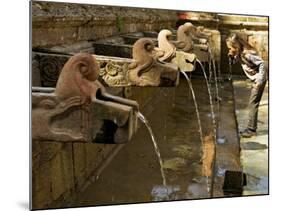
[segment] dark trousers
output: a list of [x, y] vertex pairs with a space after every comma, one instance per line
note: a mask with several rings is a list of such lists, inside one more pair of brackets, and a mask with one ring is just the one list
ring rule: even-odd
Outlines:
[[249, 113], [248, 128], [252, 130], [256, 130], [257, 129], [258, 111], [259, 106], [266, 83], [266, 81], [262, 83], [258, 88], [252, 87], [251, 92], [250, 98], [249, 101]]

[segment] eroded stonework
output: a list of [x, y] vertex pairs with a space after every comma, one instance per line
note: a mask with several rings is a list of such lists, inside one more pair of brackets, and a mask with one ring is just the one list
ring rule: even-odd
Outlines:
[[173, 43], [169, 41], [169, 37], [172, 36], [172, 32], [169, 30], [165, 29], [160, 31], [158, 35], [159, 55], [160, 55], [159, 60], [167, 62], [170, 62], [177, 65], [181, 71], [190, 72], [194, 70], [195, 69], [196, 55], [194, 54], [188, 53], [181, 51], [177, 51], [176, 47]]
[[137, 40], [133, 46], [133, 58], [134, 62], [129, 65], [129, 70], [128, 77], [130, 81], [133, 85], [142, 86], [159, 86], [161, 83], [161, 79], [162, 75], [169, 74], [170, 72], [170, 77], [167, 77], [167, 79], [171, 79], [172, 81], [176, 81], [177, 75], [177, 66], [172, 66], [164, 62], [159, 62], [159, 56], [155, 53], [156, 51], [154, 44], [152, 40], [148, 38], [141, 38]]
[[82, 53], [74, 55], [67, 61], [60, 73], [55, 89], [51, 88], [34, 87], [32, 91], [32, 140], [67, 142], [93, 142], [97, 137], [101, 137], [100, 132], [109, 127], [115, 129], [110, 132], [111, 136], [111, 141], [116, 143], [129, 141], [136, 128], [136, 118], [135, 113], [138, 109], [138, 105], [136, 102], [118, 97], [108, 94], [103, 86], [97, 79], [99, 76], [99, 66], [94, 56], [86, 53]]

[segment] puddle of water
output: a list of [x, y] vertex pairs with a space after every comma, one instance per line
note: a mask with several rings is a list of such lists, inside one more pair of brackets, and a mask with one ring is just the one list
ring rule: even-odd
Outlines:
[[165, 169], [166, 169], [174, 171], [178, 171], [183, 168], [184, 168], [188, 167], [186, 165], [187, 163], [185, 159], [178, 157], [174, 158], [165, 160], [163, 167]]
[[266, 144], [262, 144], [255, 142], [243, 142], [245, 143], [241, 143], [241, 148], [244, 150], [259, 150], [268, 149], [267, 145]]
[[267, 194], [268, 192], [268, 177], [256, 177], [252, 175], [248, 174], [247, 175], [247, 186], [244, 187], [243, 195], [252, 195], [263, 194]]
[[180, 187], [178, 186], [164, 186], [166, 187], [160, 186], [154, 186], [151, 192], [152, 200], [153, 201], [159, 201], [175, 199], [176, 193], [180, 191]]
[[172, 151], [173, 151], [175, 152], [182, 157], [188, 157], [189, 153], [190, 155], [192, 151], [192, 148], [190, 146], [186, 145], [179, 145], [174, 147], [173, 146]]
[[191, 196], [195, 198], [207, 198], [209, 197], [205, 190], [205, 188], [204, 184], [196, 183], [194, 183], [189, 186], [188, 187], [187, 191], [187, 195]]
[[225, 175], [226, 169], [218, 167], [216, 174], [217, 176], [222, 177]]

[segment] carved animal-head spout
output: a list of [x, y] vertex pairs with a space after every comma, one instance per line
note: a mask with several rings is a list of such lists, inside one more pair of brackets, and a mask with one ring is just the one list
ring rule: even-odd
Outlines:
[[144, 81], [142, 79], [142, 75], [146, 72], [150, 71], [150, 70], [154, 63], [153, 52], [155, 47], [152, 40], [148, 38], [142, 38], [137, 40], [133, 46], [133, 58], [135, 61], [129, 65], [129, 71], [128, 75], [130, 80], [132, 84], [139, 85], [146, 85]]
[[204, 28], [204, 26], [199, 26], [197, 27], [196, 28], [195, 35], [200, 38], [210, 39], [212, 35], [212, 33]]
[[183, 25], [179, 26], [178, 30], [177, 31], [177, 39], [179, 40], [183, 39], [181, 40], [186, 40], [187, 36], [188, 37], [192, 38], [193, 35], [196, 31], [196, 27], [191, 23], [188, 22]]
[[151, 39], [147, 38], [141, 38], [136, 41], [133, 46], [133, 55], [132, 55], [134, 60], [135, 60], [140, 64], [144, 64], [148, 62], [152, 62], [153, 58], [153, 51], [155, 47], [153, 42]]
[[84, 53], [80, 53], [71, 57], [64, 66], [62, 70], [56, 86], [55, 95], [61, 100], [67, 99], [74, 96], [79, 96], [83, 98], [87, 98], [90, 99], [95, 92], [95, 86], [94, 82], [95, 82], [99, 75], [99, 66], [95, 58], [90, 54]]
[[108, 94], [104, 88], [97, 79], [99, 75], [99, 66], [95, 59], [91, 54], [81, 53], [75, 55], [69, 59], [63, 68], [59, 77], [55, 91], [47, 92], [40, 88], [32, 92], [32, 136], [33, 140], [42, 141], [71, 142], [90, 142], [99, 140], [117, 143], [122, 143], [130, 140], [137, 127], [137, 121], [135, 113], [138, 109], [138, 105], [135, 101], [131, 101], [126, 99]]
[[198, 26], [196, 29], [196, 34], [201, 35], [199, 34], [204, 34], [205, 33], [204, 30], [205, 30], [204, 26]]
[[174, 56], [176, 49], [176, 47], [169, 41], [169, 37], [173, 34], [172, 33], [170, 30], [164, 29], [165, 30], [161, 30], [158, 35], [158, 45], [161, 51], [164, 51], [164, 55], [160, 58], [161, 61], [165, 61], [170, 59]]
[[181, 49], [186, 52], [189, 52], [193, 47], [193, 40], [192, 42], [193, 33], [195, 32], [195, 28], [192, 23], [185, 23], [185, 24], [180, 26], [177, 31], [177, 39], [178, 43], [177, 47], [180, 49]]

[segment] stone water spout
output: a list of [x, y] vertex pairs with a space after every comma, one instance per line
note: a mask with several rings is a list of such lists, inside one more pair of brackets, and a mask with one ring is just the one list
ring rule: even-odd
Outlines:
[[134, 43], [133, 48], [132, 59], [127, 59], [115, 57], [104, 57], [98, 56], [99, 63], [101, 67], [101, 75], [103, 80], [107, 85], [112, 86], [173, 86], [177, 85], [178, 81], [178, 68], [176, 65], [164, 62], [159, 60], [155, 53], [156, 52], [154, 44], [152, 40], [148, 38], [140, 38]]
[[32, 139], [39, 141], [76, 142], [91, 142], [114, 143], [121, 143], [128, 142], [137, 129], [137, 119], [136, 114], [138, 110], [138, 104], [134, 101], [111, 95], [107, 93], [105, 88], [97, 79], [99, 75], [99, 66], [94, 56], [86, 53], [80, 53], [71, 57], [65, 64], [60, 74], [55, 88], [32, 87]]
[[157, 55], [158, 56], [160, 61], [170, 62], [177, 65], [181, 71], [189, 72], [194, 71], [195, 67], [196, 59], [196, 55], [192, 53], [188, 53], [183, 51], [178, 51], [176, 47], [169, 39], [172, 35], [172, 31], [165, 29], [159, 32], [158, 37], [158, 44], [159, 48], [156, 50], [158, 50]]
[[187, 22], [179, 27], [177, 31], [177, 38], [176, 47], [182, 51], [191, 53], [197, 51], [208, 51], [208, 45], [207, 45], [209, 34], [204, 33], [204, 29], [201, 28], [203, 27], [196, 27], [191, 23]]
[[197, 26], [199, 27], [196, 27], [195, 35], [200, 38], [201, 38], [209, 40], [211, 38], [212, 34], [211, 32], [206, 29], [204, 28], [206, 27], [201, 26]]
[[132, 84], [139, 86], [157, 86], [161, 85], [161, 81], [166, 79], [166, 81], [170, 79], [172, 81], [176, 81], [178, 75], [177, 73], [179, 68], [175, 65], [167, 63], [160, 61], [158, 57], [155, 53], [156, 52], [154, 44], [152, 40], [148, 38], [142, 38], [137, 40], [133, 46], [133, 56], [134, 62], [129, 65], [129, 69], [128, 76]]

